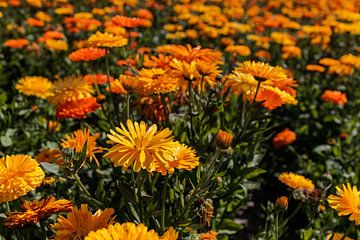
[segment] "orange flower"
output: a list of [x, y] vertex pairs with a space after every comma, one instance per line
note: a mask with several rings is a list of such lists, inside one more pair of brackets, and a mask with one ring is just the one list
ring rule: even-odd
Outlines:
[[56, 115], [58, 119], [68, 118], [81, 119], [86, 117], [86, 114], [93, 112], [97, 109], [100, 108], [101, 105], [97, 103], [97, 99], [94, 97], [89, 97], [91, 98], [86, 98], [78, 100], [73, 101], [69, 101], [57, 107], [56, 111]]
[[53, 164], [55, 163], [59, 165], [63, 165], [64, 164], [64, 160], [62, 156], [61, 151], [57, 148], [53, 148], [55, 149], [44, 149], [34, 157], [39, 162], [45, 162]]
[[314, 64], [308, 64], [307, 66], [306, 64], [306, 69], [307, 71], [320, 72], [324, 72], [325, 70], [325, 68], [323, 66]]
[[91, 48], [84, 48], [77, 50], [74, 51], [68, 56], [70, 60], [74, 61], [72, 62], [83, 61], [90, 61], [98, 59], [106, 55], [106, 50], [104, 49], [99, 48], [95, 48], [89, 47]]
[[[157, 95], [150, 97], [142, 97], [139, 102], [139, 106], [141, 107], [141, 112], [145, 117], [147, 119], [154, 120], [156, 119], [159, 123], [168, 119], [168, 114], [170, 111], [169, 99], [166, 97], [162, 102], [161, 96]], [[163, 105], [164, 101], [166, 104], [166, 106]]]
[[169, 64], [172, 58], [168, 56], [162, 55], [164, 54], [159, 54], [158, 57], [154, 56], [145, 55], [143, 64], [145, 67], [154, 68], [161, 68], [165, 69], [169, 67]]
[[343, 105], [347, 103], [348, 101], [346, 94], [339, 91], [326, 90], [321, 97], [321, 98], [323, 101], [332, 103], [336, 105]]
[[329, 66], [338, 65], [340, 64], [339, 60], [334, 59], [330, 58], [323, 58], [319, 60], [319, 63], [324, 66]]
[[236, 54], [240, 56], [249, 56], [251, 53], [251, 51], [249, 47], [244, 45], [231, 45], [226, 47], [225, 51], [228, 52]]
[[55, 197], [51, 197], [44, 199], [40, 200], [35, 200], [30, 202], [26, 201], [22, 203], [21, 207], [26, 212], [13, 212], [7, 213], [7, 217], [4, 222], [4, 225], [9, 228], [13, 228], [22, 227], [27, 224], [31, 223], [35, 223], [35, 224], [39, 222], [39, 220], [48, 218], [51, 215], [55, 213], [71, 211], [72, 207], [71, 201], [64, 199], [59, 200], [55, 200]]
[[296, 140], [296, 133], [292, 131], [288, 128], [285, 129], [279, 133], [272, 139], [272, 143], [274, 147], [278, 149], [283, 147], [292, 143]]
[[99, 133], [93, 134], [95, 135], [90, 135], [90, 129], [84, 128], [86, 129], [81, 130], [81, 129], [74, 131], [70, 136], [66, 134], [65, 139], [61, 139], [61, 146], [65, 148], [70, 148], [76, 152], [77, 154], [81, 153], [83, 149], [85, 144], [86, 144], [86, 158], [89, 158], [90, 162], [94, 159], [98, 166], [100, 164], [99, 163], [95, 155], [96, 153], [100, 153], [104, 150], [103, 149], [102, 147], [98, 147], [96, 142], [97, 138], [101, 135]]
[[[96, 74], [88, 74], [83, 77], [83, 81], [84, 80], [90, 84], [94, 84], [96, 80], [97, 85], [98, 84], [106, 84], [107, 82], [107, 76], [106, 74], [102, 74], [98, 73]], [[112, 81], [114, 80], [112, 76], [110, 76], [110, 81]]]
[[44, 21], [34, 18], [30, 18], [26, 21], [30, 26], [37, 27], [41, 27], [45, 25]]
[[118, 26], [120, 26], [126, 28], [135, 28], [141, 26], [145, 26], [147, 25], [147, 21], [144, 20], [146, 19], [134, 18], [130, 18], [125, 16], [121, 16], [117, 15], [111, 19], [114, 24]]
[[211, 230], [212, 231], [208, 231], [210, 232], [200, 234], [200, 240], [216, 240], [217, 238], [218, 233]]
[[12, 48], [22, 48], [30, 43], [29, 42], [29, 41], [25, 39], [21, 38], [19, 39], [14, 39], [8, 40], [3, 44], [6, 46]]

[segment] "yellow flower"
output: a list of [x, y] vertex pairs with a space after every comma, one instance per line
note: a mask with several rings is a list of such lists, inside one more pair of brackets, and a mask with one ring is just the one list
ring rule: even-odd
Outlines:
[[200, 240], [216, 240], [217, 238], [218, 233], [211, 230], [212, 231], [208, 231], [210, 232], [200, 234]]
[[41, 168], [39, 167], [39, 163], [28, 155], [10, 155], [0, 159], [0, 203], [14, 200], [21, 196], [25, 195], [30, 191], [41, 185], [45, 175]]
[[303, 189], [313, 190], [315, 188], [314, 185], [311, 180], [304, 177], [305, 176], [300, 175], [290, 172], [282, 172], [278, 177], [278, 178], [281, 182], [285, 184], [291, 188], [296, 189], [300, 188]]
[[68, 44], [63, 40], [58, 40], [50, 39], [45, 41], [45, 47], [50, 50], [55, 51], [64, 51], [68, 50]]
[[188, 63], [184, 61], [180, 61], [177, 59], [172, 59], [171, 63], [170, 61], [170, 65], [174, 70], [174, 75], [178, 78], [184, 81], [194, 81], [195, 79], [200, 77], [200, 75], [198, 71], [197, 70], [196, 65], [197, 65], [195, 61], [190, 61], [192, 62]]
[[54, 84], [53, 91], [53, 96], [49, 98], [50, 103], [56, 106], [64, 104], [69, 101], [76, 101], [84, 98], [88, 98], [92, 96], [92, 93], [94, 93], [94, 91], [93, 87], [80, 77], [65, 77], [67, 78], [57, 80]]
[[145, 169], [149, 172], [156, 171], [156, 163], [166, 169], [170, 169], [169, 161], [173, 160], [173, 153], [176, 147], [172, 139], [172, 131], [167, 128], [158, 132], [155, 124], [149, 128], [145, 122], [141, 121], [140, 124], [136, 122], [133, 123], [131, 120], [127, 120], [127, 129], [121, 122], [121, 128], [116, 128], [116, 133], [114, 130], [110, 130], [110, 134], [107, 135], [109, 139], [107, 143], [114, 145], [108, 151], [104, 156], [108, 158], [113, 162], [115, 166], [121, 166], [125, 169], [131, 166], [135, 172], [139, 172], [141, 169]]
[[173, 92], [178, 90], [179, 88], [179, 79], [173, 76], [167, 71], [161, 68], [154, 68], [150, 69], [141, 69], [139, 72], [139, 82], [137, 92], [138, 92], [144, 95], [159, 94], [163, 94]]
[[50, 197], [45, 199], [39, 200], [35, 200], [30, 202], [26, 201], [22, 203], [22, 209], [26, 211], [22, 212], [13, 212], [7, 213], [8, 217], [4, 221], [4, 225], [9, 228], [13, 228], [22, 227], [27, 224], [31, 223], [35, 223], [35, 224], [39, 222], [39, 220], [48, 218], [51, 215], [55, 213], [71, 211], [72, 207], [71, 201], [64, 199], [56, 200], [55, 197]]
[[118, 223], [108, 226], [108, 228], [104, 228], [96, 231], [97, 232], [91, 232], [84, 240], [159, 240], [158, 234], [153, 230], [149, 230], [145, 225], [141, 224], [137, 225], [133, 223], [128, 222], [122, 224]]
[[96, 47], [110, 47], [108, 48], [117, 47], [121, 47], [127, 45], [128, 41], [128, 39], [122, 37], [122, 36], [110, 34], [106, 32], [105, 33], [97, 32], [96, 33], [92, 35], [88, 38], [88, 42], [91, 46]]
[[179, 236], [178, 232], [175, 231], [173, 227], [170, 227], [160, 238], [160, 240], [177, 240], [178, 238], [178, 234]]
[[334, 234], [330, 234], [326, 236], [326, 240], [331, 240], [329, 239], [334, 240], [355, 240], [353, 239], [348, 237], [344, 237], [344, 235], [340, 233], [332, 233]]
[[167, 173], [171, 174], [174, 172], [175, 168], [177, 169], [181, 169], [189, 171], [193, 169], [199, 165], [199, 157], [196, 156], [196, 152], [191, 148], [185, 145], [175, 141], [174, 145], [175, 149], [174, 147], [173, 157], [169, 162], [168, 160], [169, 168], [165, 168], [166, 165], [156, 162], [156, 167], [157, 165], [156, 171], [162, 173], [160, 174], [164, 175]]
[[20, 78], [15, 87], [18, 91], [26, 95], [31, 96], [35, 96], [43, 99], [47, 99], [47, 98], [52, 96], [53, 94], [51, 91], [53, 87], [53, 85], [47, 78], [38, 76], [27, 76], [29, 77]]
[[351, 214], [349, 218], [350, 221], [355, 221], [356, 225], [360, 225], [360, 190], [359, 192], [356, 186], [351, 186], [348, 182], [346, 186], [344, 183], [341, 190], [341, 188], [337, 186], [336, 188], [337, 192], [337, 195], [330, 195], [328, 198], [329, 206], [338, 211], [338, 215], [341, 216], [345, 216]]
[[55, 231], [55, 240], [69, 240], [82, 239], [86, 236], [92, 231], [108, 227], [109, 224], [112, 224], [114, 217], [113, 218], [114, 210], [111, 208], [107, 208], [103, 210], [97, 210], [93, 215], [86, 204], [82, 204], [80, 208], [73, 208], [72, 212], [68, 213], [66, 217], [61, 216], [57, 218], [57, 222], [52, 226]]
[[62, 139], [61, 146], [65, 148], [70, 148], [76, 152], [77, 154], [81, 154], [83, 148], [86, 143], [86, 158], [89, 158], [90, 162], [91, 162], [93, 158], [98, 165], [99, 165], [99, 163], [95, 155], [97, 153], [101, 153], [103, 150], [103, 148], [96, 146], [96, 141], [100, 134], [98, 133], [95, 134], [91, 136], [90, 134], [90, 130], [85, 128], [86, 129], [81, 130], [81, 129], [74, 131], [70, 136], [68, 135], [65, 136], [65, 139]]

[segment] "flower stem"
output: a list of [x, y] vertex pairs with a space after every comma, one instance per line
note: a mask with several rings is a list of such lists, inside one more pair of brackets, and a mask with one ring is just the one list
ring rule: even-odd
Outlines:
[[345, 233], [340, 240], [344, 240], [349, 234], [352, 230], [352, 229], [355, 225], [353, 221]]
[[193, 138], [193, 124], [192, 107], [192, 82], [190, 81], [188, 81], [188, 87], [189, 103], [189, 108], [190, 124], [190, 136], [192, 140]]
[[77, 173], [73, 173], [72, 176], [73, 178], [77, 183], [81, 189], [85, 192], [88, 197], [91, 197], [91, 194], [90, 193], [86, 188], [81, 181], [81, 180]]
[[47, 240], [48, 240], [46, 229], [45, 225], [43, 221], [40, 221], [40, 225], [42, 232], [42, 239]]
[[130, 95], [128, 92], [126, 95], [126, 114], [127, 120], [130, 119]]
[[163, 189], [162, 194], [162, 201], [161, 205], [162, 203], [161, 214], [161, 231], [164, 232], [165, 230], [165, 221], [166, 205], [166, 196], [167, 192], [168, 178], [169, 177], [165, 176], [165, 180]]
[[[108, 86], [109, 84], [110, 97], [111, 105], [112, 103], [115, 112], [116, 112], [115, 116], [117, 119], [117, 114], [118, 114], [116, 110], [117, 109], [115, 105], [112, 89], [110, 82], [110, 77], [109, 60], [109, 52], [108, 48], [105, 48], [106, 52], [105, 58], [105, 62], [107, 78]], [[110, 117], [110, 109], [108, 106], [108, 113]], [[116, 121], [118, 120], [116, 119], [115, 119]]]
[[5, 204], [7, 212], [11, 212], [11, 210], [9, 202], [7, 201]]
[[275, 217], [275, 233], [274, 231], [275, 236], [275, 240], [278, 240], [279, 238], [279, 210], [276, 210]]

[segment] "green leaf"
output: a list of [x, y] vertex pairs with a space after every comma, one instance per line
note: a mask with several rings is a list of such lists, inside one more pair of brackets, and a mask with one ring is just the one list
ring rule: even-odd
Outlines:
[[12, 139], [10, 137], [6, 136], [1, 136], [0, 139], [1, 144], [5, 147], [8, 147], [12, 145], [13, 143], [12, 144]]
[[59, 169], [60, 169], [58, 165], [54, 164], [52, 164], [45, 162], [41, 162], [40, 164], [43, 169], [47, 172], [57, 175], [61, 175], [59, 173]]

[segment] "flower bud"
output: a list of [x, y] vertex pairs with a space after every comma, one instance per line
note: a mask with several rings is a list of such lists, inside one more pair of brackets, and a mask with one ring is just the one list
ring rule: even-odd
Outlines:
[[277, 207], [279, 207], [282, 211], [286, 211], [288, 207], [288, 197], [284, 196], [281, 196], [277, 198], [275, 203]]
[[215, 141], [215, 145], [219, 148], [224, 150], [228, 149], [231, 145], [233, 141], [234, 137], [231, 133], [224, 131], [219, 129], [218, 133], [216, 134]]
[[69, 161], [73, 158], [73, 154], [74, 154], [72, 149], [70, 148], [63, 148], [61, 152], [64, 159], [64, 160]]
[[297, 200], [305, 201], [307, 198], [304, 193], [303, 189], [299, 188], [300, 189], [295, 189], [292, 193], [294, 199]]

